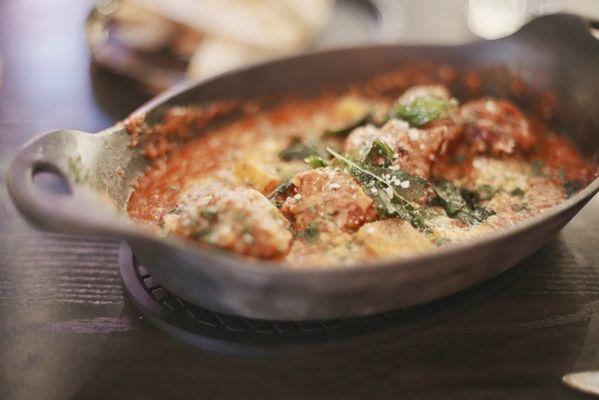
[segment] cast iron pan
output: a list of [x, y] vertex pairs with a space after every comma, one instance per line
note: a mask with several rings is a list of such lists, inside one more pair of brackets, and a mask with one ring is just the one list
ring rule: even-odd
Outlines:
[[[508, 269], [546, 244], [599, 190], [599, 179], [563, 203], [526, 222], [483, 239], [414, 258], [341, 268], [307, 269], [290, 269], [271, 263], [247, 260], [218, 251], [193, 247], [175, 239], [162, 238], [134, 224], [120, 211], [127, 201], [131, 183], [148, 167], [139, 150], [129, 148], [129, 137], [122, 123], [96, 134], [65, 130], [46, 133], [29, 142], [11, 164], [8, 175], [8, 188], [15, 205], [28, 220], [42, 229], [73, 234], [109, 235], [124, 238], [154, 277], [171, 292], [186, 300], [220, 312], [262, 319], [316, 319], [363, 315], [418, 304], [459, 291]], [[536, 19], [508, 38], [459, 46], [374, 46], [337, 50], [292, 57], [233, 72], [187, 87], [174, 89], [143, 106], [134, 115], [147, 114], [149, 120], [159, 119], [162, 106], [201, 104], [230, 99], [245, 100], [265, 97], [276, 99], [291, 95], [302, 97], [321, 92], [322, 88], [342, 88], [415, 62], [449, 65], [457, 70], [483, 70], [499, 66], [539, 93], [553, 93], [557, 102], [550, 127], [568, 136], [586, 157], [596, 156], [599, 148], [599, 42], [590, 34], [588, 22], [578, 16], [559, 14]], [[34, 176], [41, 171], [56, 173], [69, 184], [70, 195], [56, 196], [42, 191], [34, 183]], [[508, 81], [488, 75], [483, 94], [509, 96]], [[514, 101], [526, 108], [531, 105], [517, 96]], [[105, 198], [113, 199], [114, 208]]]

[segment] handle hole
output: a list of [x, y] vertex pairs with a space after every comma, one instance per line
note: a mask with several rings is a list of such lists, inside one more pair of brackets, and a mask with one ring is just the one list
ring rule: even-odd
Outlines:
[[51, 195], [58, 196], [66, 196], [72, 193], [71, 189], [61, 173], [51, 166], [42, 164], [35, 167], [32, 174], [34, 184], [38, 190], [42, 191]]

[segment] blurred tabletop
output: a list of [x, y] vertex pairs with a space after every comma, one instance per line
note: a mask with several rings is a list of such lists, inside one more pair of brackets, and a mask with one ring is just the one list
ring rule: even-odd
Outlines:
[[36, 134], [58, 128], [72, 128], [92, 132], [108, 127], [148, 99], [126, 81], [91, 66], [83, 34], [83, 22], [92, 5], [91, 1], [47, 1], [1, 0], [0, 5], [0, 56], [3, 66], [0, 75], [0, 399], [48, 399], [261, 398], [320, 398], [339, 399], [362, 398], [498, 398], [549, 399], [582, 398], [561, 383], [563, 373], [599, 367], [599, 257], [598, 246], [599, 197], [590, 203], [548, 246], [510, 271], [486, 283], [437, 303], [437, 313], [422, 316], [421, 322], [387, 328], [344, 343], [340, 348], [284, 357], [242, 357], [202, 351], [172, 339], [147, 322], [125, 294], [118, 271], [118, 240], [41, 233], [28, 226], [12, 205], [5, 188], [5, 169], [22, 144]]

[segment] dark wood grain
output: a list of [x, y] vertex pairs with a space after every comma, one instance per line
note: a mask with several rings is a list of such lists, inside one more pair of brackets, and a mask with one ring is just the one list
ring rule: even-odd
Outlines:
[[6, 166], [20, 145], [37, 133], [64, 126], [92, 132], [109, 126], [146, 100], [125, 81], [90, 66], [83, 36], [83, 23], [92, 1], [46, 1], [4, 0], [0, 2], [0, 55], [4, 62], [0, 90], [0, 399], [227, 398], [341, 398], [499, 398], [548, 399], [581, 398], [560, 383], [562, 374], [580, 368], [599, 368], [598, 342], [599, 278], [597, 227], [599, 223], [599, 200], [592, 201], [562, 233], [541, 251], [503, 276], [440, 303], [439, 311], [389, 329], [339, 343], [334, 347], [289, 357], [234, 357], [201, 351], [171, 339], [146, 322], [124, 294], [117, 268], [118, 243], [114, 240], [47, 234], [32, 229], [18, 216], [3, 186]]

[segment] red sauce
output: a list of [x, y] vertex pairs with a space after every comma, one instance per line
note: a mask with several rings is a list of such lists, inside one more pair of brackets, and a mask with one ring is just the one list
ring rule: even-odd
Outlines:
[[[128, 212], [131, 217], [152, 222], [158, 221], [163, 211], [173, 207], [178, 196], [189, 177], [198, 177], [205, 176], [218, 167], [227, 153], [227, 149], [238, 147], [240, 134], [246, 135], [246, 141], [256, 141], [261, 136], [258, 127], [259, 120], [268, 120], [273, 127], [291, 124], [299, 125], [297, 121], [329, 106], [334, 99], [328, 97], [311, 102], [300, 102], [289, 100], [289, 103], [271, 110], [258, 113], [254, 107], [249, 114], [239, 120], [196, 137], [188, 138], [191, 127], [186, 132], [180, 125], [174, 124], [172, 117], [167, 124], [161, 124], [157, 133], [160, 141], [165, 137], [179, 137], [181, 142], [173, 142], [168, 150], [157, 155], [145, 152], [146, 157], [152, 160], [151, 168], [137, 180], [128, 204]], [[149, 135], [153, 132], [151, 128], [145, 127], [144, 135]], [[196, 126], [192, 117], [184, 120], [193, 122], [184, 126]], [[149, 142], [150, 149], [154, 148], [154, 142]], [[140, 137], [138, 133], [134, 138]]]
[[[149, 169], [138, 179], [128, 204], [128, 212], [131, 217], [152, 222], [159, 221], [164, 211], [172, 208], [190, 177], [196, 178], [208, 175], [218, 167], [229, 154], [229, 150], [240, 146], [240, 139], [243, 134], [246, 146], [250, 146], [261, 138], [260, 123], [267, 120], [272, 127], [286, 127], [286, 135], [292, 135], [295, 126], [299, 132], [310, 123], [306, 122], [316, 113], [329, 109], [335, 99], [329, 96], [310, 101], [285, 101], [283, 105], [264, 111], [255, 103], [220, 102], [206, 107], [194, 107], [187, 110], [178, 109], [166, 111], [162, 123], [149, 127], [140, 117], [126, 122], [131, 136], [131, 146], [142, 146], [144, 155], [152, 161]], [[527, 117], [533, 138], [526, 138], [525, 150], [517, 155], [531, 162], [542, 160], [541, 169], [560, 184], [576, 180], [582, 188], [598, 175], [596, 165], [584, 160], [565, 137], [547, 133], [548, 129], [543, 120]], [[458, 80], [469, 95], [479, 95], [484, 88], [485, 79], [475, 72], [459, 75], [451, 67], [441, 67], [431, 76], [429, 72], [406, 70], [377, 77], [359, 89], [355, 87], [349, 91], [370, 97], [391, 99], [408, 86], [434, 81], [449, 85]], [[472, 151], [471, 147], [460, 140], [457, 145], [451, 147], [445, 155], [434, 163], [431, 175], [452, 179], [466, 176], [471, 172], [473, 158], [478, 154]], [[552, 94], [537, 94], [539, 101], [532, 106], [544, 118], [552, 114], [556, 98]], [[219, 118], [237, 112], [242, 112], [241, 118], [222, 127], [211, 128], [211, 123]], [[512, 79], [507, 86], [516, 97], [530, 95], [520, 80]], [[510, 155], [493, 154], [494, 157], [510, 157]]]

